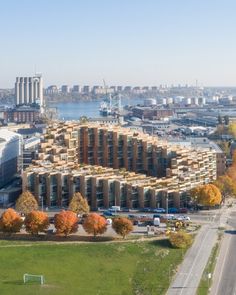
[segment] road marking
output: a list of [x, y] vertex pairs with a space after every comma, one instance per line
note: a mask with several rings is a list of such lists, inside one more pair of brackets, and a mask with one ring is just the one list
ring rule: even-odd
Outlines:
[[197, 260], [200, 253], [202, 254], [201, 250], [207, 237], [208, 237], [209, 227], [207, 231], [206, 229], [206, 232], [204, 238], [201, 243], [201, 245], [199, 249], [198, 253], [195, 258], [191, 268], [185, 281], [180, 293], [180, 295], [182, 295], [182, 293], [184, 289], [186, 286], [186, 284], [188, 280], [190, 277], [192, 271], [195, 265]]
[[218, 294], [218, 290], [222, 275], [225, 263], [229, 250], [230, 243], [232, 235], [231, 237], [231, 235], [227, 237], [229, 237], [229, 239], [226, 252], [224, 252], [225, 254], [223, 261], [223, 262], [222, 266], [220, 270], [220, 274], [217, 282], [216, 294]]

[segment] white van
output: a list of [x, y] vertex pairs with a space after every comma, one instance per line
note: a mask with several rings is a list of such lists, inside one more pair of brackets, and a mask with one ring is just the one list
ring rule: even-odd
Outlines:
[[117, 212], [120, 211], [120, 206], [111, 206], [111, 208], [109, 208], [109, 211], [113, 212]]
[[153, 223], [154, 226], [158, 226], [159, 228], [160, 224], [160, 218], [154, 218]]

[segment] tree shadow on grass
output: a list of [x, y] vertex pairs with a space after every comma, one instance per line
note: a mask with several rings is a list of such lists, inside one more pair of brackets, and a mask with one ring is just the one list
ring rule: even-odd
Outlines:
[[227, 234], [230, 234], [235, 235], [236, 234], [236, 230], [225, 230], [226, 235]]
[[169, 239], [162, 239], [158, 240], [150, 241], [149, 243], [155, 246], [158, 246], [164, 248], [172, 248], [171, 243], [170, 245]]
[[34, 235], [18, 233], [7, 236], [0, 233], [0, 240], [15, 241], [22, 241], [39, 242], [43, 241], [50, 242], [106, 242], [113, 241], [115, 237], [105, 236], [98, 236], [94, 238], [94, 237], [89, 235], [87, 236], [74, 235], [70, 235], [66, 237], [64, 236], [60, 236], [53, 234], [47, 234], [49, 235], [44, 234]]
[[4, 281], [1, 283], [8, 285], [24, 285], [24, 284], [23, 280], [10, 280], [8, 281]]

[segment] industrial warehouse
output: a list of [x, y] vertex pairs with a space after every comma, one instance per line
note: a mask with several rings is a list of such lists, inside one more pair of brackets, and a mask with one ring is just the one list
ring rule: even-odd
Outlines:
[[187, 202], [188, 192], [193, 187], [216, 180], [216, 154], [214, 150], [176, 146], [152, 136], [117, 126], [109, 126], [94, 124], [82, 124], [75, 122], [54, 124], [48, 128], [41, 141], [37, 160], [23, 172], [23, 190], [29, 189], [40, 202], [48, 206], [67, 206], [74, 192], [80, 191], [83, 196], [87, 198], [92, 210], [96, 210], [100, 207], [106, 208], [115, 205], [127, 208], [162, 207], [167, 208], [167, 200], [169, 206], [182, 207]]

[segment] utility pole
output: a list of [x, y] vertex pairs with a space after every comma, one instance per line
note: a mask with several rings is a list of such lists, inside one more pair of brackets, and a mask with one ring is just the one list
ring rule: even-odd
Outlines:
[[43, 196], [41, 196], [41, 209], [43, 212]]
[[168, 214], [168, 200], [169, 202], [168, 198], [168, 194], [167, 193], [166, 200], [166, 214]]

